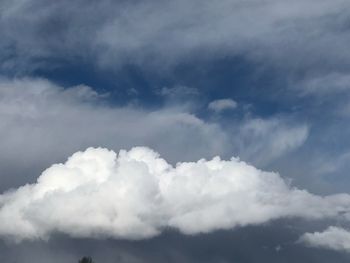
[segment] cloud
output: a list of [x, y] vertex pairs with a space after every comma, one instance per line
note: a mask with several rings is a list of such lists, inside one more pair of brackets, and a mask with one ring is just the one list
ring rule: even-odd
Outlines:
[[174, 228], [185, 234], [206, 233], [221, 229], [227, 229], [254, 224], [260, 224], [276, 219], [290, 217], [299, 217], [309, 219], [321, 219], [341, 216], [350, 217], [350, 195], [340, 194], [323, 197], [311, 194], [306, 191], [291, 187], [277, 173], [265, 172], [235, 158], [225, 161], [217, 157], [207, 161], [203, 159], [196, 162], [180, 162], [174, 167], [149, 148], [137, 147], [128, 151], [122, 150], [118, 153], [102, 148], [89, 148], [85, 151], [75, 153], [63, 164], [54, 164], [43, 172], [34, 184], [29, 184], [0, 195], [0, 236], [9, 237], [19, 241], [25, 239], [46, 239], [53, 233], [59, 232], [75, 237], [88, 237], [132, 239], [150, 238], [157, 235], [167, 228]]
[[349, 118], [350, 108], [350, 87], [349, 83], [350, 79], [350, 75], [348, 69], [344, 70], [340, 70], [335, 67], [331, 69], [325, 70], [315, 73], [316, 72], [307, 73], [302, 77], [294, 77], [294, 81], [290, 81], [290, 88], [299, 95], [299, 100], [306, 100], [309, 110], [304, 110], [312, 114], [319, 113], [323, 116], [322, 118], [323, 122], [328, 118], [332, 119], [337, 118], [342, 118], [345, 120]]
[[175, 87], [168, 88], [170, 87], [164, 87], [157, 93], [160, 95], [166, 97], [174, 98], [185, 97], [197, 96], [199, 95], [199, 91], [197, 89], [184, 86], [175, 86]]
[[[122, 64], [132, 63], [137, 64], [158, 65], [157, 70], [166, 68], [170, 65], [192, 58], [204, 58], [242, 55], [248, 59], [276, 63], [282, 67], [306, 68], [315, 67], [330, 67], [336, 64], [340, 67], [347, 67], [349, 54], [347, 47], [349, 40], [347, 32], [347, 10], [350, 4], [344, 0], [329, 0], [285, 1], [271, 0], [262, 2], [257, 0], [246, 1], [230, 0], [203, 3], [198, 0], [167, 2], [157, 0], [147, 1], [90, 1], [88, 6], [84, 1], [78, 0], [73, 2], [65, 0], [50, 5], [48, 0], [32, 1], [1, 1], [1, 20], [0, 29], [2, 36], [0, 43], [3, 69], [14, 70], [32, 70], [37, 68], [54, 67], [53, 59], [69, 61], [90, 61], [94, 65], [113, 67]], [[50, 60], [50, 66], [45, 62]]]
[[350, 75], [336, 72], [332, 72], [326, 75], [309, 77], [304, 80], [299, 84], [303, 95], [312, 95], [323, 96], [335, 94], [340, 94], [349, 92], [350, 88], [349, 83], [350, 79]]
[[[45, 263], [77, 262], [84, 255], [89, 255], [97, 262], [111, 263], [115, 262], [130, 263], [152, 262], [156, 263], [165, 262], [173, 263], [180, 262], [188, 263], [201, 262], [205, 263], [226, 262], [268, 262], [272, 263], [287, 262], [310, 262], [327, 263], [331, 262], [348, 263], [349, 255], [330, 250], [318, 249], [311, 249], [294, 243], [296, 236], [305, 231], [307, 225], [314, 225], [314, 223], [291, 219], [289, 220], [279, 220], [270, 224], [257, 225], [238, 228], [232, 231], [216, 231], [212, 233], [197, 235], [183, 235], [175, 231], [166, 231], [157, 237], [131, 242], [126, 240], [104, 239], [78, 239], [63, 235], [55, 235], [48, 242], [44, 240], [33, 240], [16, 244], [0, 240], [0, 259], [4, 262], [11, 262], [26, 263], [29, 257], [32, 262]], [[276, 252], [276, 246], [282, 245], [281, 251]], [[207, 247], [211, 249], [202, 249]]]
[[256, 118], [250, 118], [241, 122], [233, 132], [239, 139], [235, 141], [235, 147], [240, 157], [246, 160], [251, 160], [254, 164], [265, 165], [285, 154], [294, 150], [301, 146], [307, 139], [309, 135], [309, 128], [307, 124], [301, 124], [295, 125], [294, 121], [290, 120], [287, 118], [280, 118], [275, 118], [268, 119]]
[[237, 106], [237, 102], [231, 99], [218, 99], [220, 100], [215, 100], [209, 103], [208, 105], [208, 109], [209, 109], [216, 112], [220, 112], [222, 111], [235, 109]]
[[321, 248], [325, 248], [335, 250], [341, 251], [350, 252], [350, 231], [339, 227], [331, 226], [322, 232], [306, 233], [300, 238], [299, 242], [303, 243], [309, 246]]
[[[252, 119], [232, 123], [229, 128], [224, 128], [220, 123], [200, 118], [187, 107], [183, 107], [183, 100], [180, 106], [174, 104], [154, 109], [147, 109], [135, 106], [125, 106], [111, 105], [108, 98], [108, 94], [100, 93], [90, 87], [82, 85], [66, 88], [62, 87], [44, 79], [22, 78], [20, 79], [0, 79], [0, 142], [1, 146], [0, 155], [0, 165], [2, 169], [0, 190], [4, 190], [10, 187], [18, 186], [33, 181], [40, 172], [54, 162], [62, 162], [70, 153], [85, 149], [90, 146], [100, 146], [112, 149], [130, 148], [138, 145], [142, 145], [150, 147], [161, 153], [169, 162], [174, 163], [181, 161], [191, 161], [203, 158], [211, 158], [215, 155], [227, 156], [241, 155], [244, 160], [264, 162], [272, 160], [300, 146], [303, 140], [295, 138], [302, 137], [303, 133], [298, 136], [298, 129], [305, 130], [304, 125], [284, 118], [259, 119], [259, 124], [249, 126], [249, 132], [245, 132], [247, 128], [239, 129], [246, 126]], [[264, 160], [258, 160], [262, 154], [270, 157]], [[271, 139], [261, 141], [262, 137]]]
[[[90, 87], [82, 86], [71, 87], [66, 89], [44, 79], [25, 78], [12, 80], [0, 79], [0, 142], [2, 146], [0, 153], [0, 162], [3, 172], [1, 176], [3, 187], [11, 185], [11, 182], [24, 183], [33, 179], [33, 168], [37, 174], [51, 163], [61, 161], [70, 153], [92, 146], [105, 146], [113, 149], [128, 148], [137, 145], [144, 145], [149, 146], [159, 151], [171, 161], [175, 162], [181, 159], [189, 160], [221, 154], [228, 150], [227, 135], [218, 124], [207, 122], [182, 108], [176, 107], [165, 107], [149, 110], [133, 106], [111, 106], [105, 94], [98, 93]], [[209, 138], [216, 138], [215, 142]], [[22, 161], [17, 163], [19, 157]]]

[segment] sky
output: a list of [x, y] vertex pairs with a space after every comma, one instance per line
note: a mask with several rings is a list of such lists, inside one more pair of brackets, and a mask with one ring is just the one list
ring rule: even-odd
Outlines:
[[1, 0], [0, 8], [0, 260], [6, 262], [73, 263], [83, 256], [90, 256], [98, 263], [198, 262], [217, 263], [349, 262], [350, 258], [350, 65], [350, 2], [346, 0], [223, 0], [219, 1], [179, 0], [174, 1], [108, 0]]

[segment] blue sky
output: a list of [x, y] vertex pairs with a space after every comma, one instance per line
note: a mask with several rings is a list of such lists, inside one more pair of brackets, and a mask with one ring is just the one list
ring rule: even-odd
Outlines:
[[[174, 1], [105, 0], [95, 1], [4, 0], [0, 4], [0, 190], [0, 225], [1, 251], [8, 251], [1, 259], [11, 262], [25, 262], [13, 251], [20, 250], [22, 255], [31, 256], [41, 250], [48, 257], [58, 252], [57, 260], [73, 262], [78, 255], [67, 249], [65, 242], [74, 244], [80, 254], [92, 241], [97, 246], [116, 247], [116, 253], [108, 252], [108, 262], [120, 254], [122, 262], [137, 262], [162, 261], [169, 256], [171, 262], [197, 262], [203, 254], [190, 252], [192, 248], [204, 251], [212, 239], [222, 245], [213, 246], [213, 254], [222, 253], [222, 262], [232, 262], [236, 256], [238, 262], [258, 262], [256, 257], [249, 257], [247, 250], [250, 241], [264, 262], [323, 262], [315, 254], [325, 255], [324, 261], [347, 262], [349, 258], [350, 244], [348, 198], [349, 193], [350, 127], [350, 101], [349, 2], [344, 0], [250, 1], [231, 0], [215, 1], [182, 0]], [[159, 153], [181, 178], [188, 175], [176, 166], [219, 156], [224, 160], [236, 157], [247, 165], [231, 160], [233, 166], [257, 168], [259, 187], [252, 189], [245, 185], [247, 191], [263, 191], [260, 186], [265, 184], [264, 171], [274, 172], [284, 182], [268, 189], [272, 192], [286, 188], [286, 199], [293, 200], [295, 188], [306, 192], [305, 206], [314, 206], [317, 198], [324, 198], [312, 215], [303, 213], [297, 201], [288, 201], [289, 211], [277, 210], [258, 223], [251, 219], [236, 224], [235, 214], [225, 214], [230, 224], [226, 225], [219, 220], [201, 231], [207, 234], [204, 238], [187, 236], [193, 227], [173, 222], [178, 214], [169, 216], [167, 223], [159, 223], [152, 213], [146, 215], [154, 221], [149, 225], [162, 233], [149, 236], [140, 243], [129, 244], [129, 234], [106, 235], [97, 231], [104, 241], [94, 239], [93, 226], [78, 234], [68, 227], [49, 221], [46, 213], [52, 199], [22, 207], [13, 205], [22, 202], [21, 186], [30, 185], [41, 187], [41, 181], [48, 180], [53, 188], [60, 187], [54, 182], [67, 174], [49, 168], [57, 162], [70, 167], [65, 161], [76, 152], [92, 147], [102, 147], [117, 153], [122, 149], [128, 150], [138, 146], [147, 147], [144, 153], [148, 167], [158, 162], [151, 149]], [[36, 238], [26, 240], [27, 231], [7, 232], [8, 219], [20, 214], [34, 230]], [[171, 253], [167, 250], [153, 259], [151, 251], [163, 246], [161, 239], [184, 243]], [[150, 207], [138, 199], [138, 194], [148, 187], [149, 182], [139, 179], [129, 200], [138, 200], [138, 207]], [[232, 241], [238, 254], [228, 254], [227, 239]], [[46, 230], [39, 231], [36, 227], [40, 221], [48, 221]], [[240, 246], [236, 235], [246, 235], [248, 241]], [[21, 244], [8, 244], [8, 237], [21, 240]], [[284, 243], [288, 248], [282, 253], [274, 249]], [[331, 204], [343, 211], [325, 211]], [[108, 155], [96, 151], [96, 161]], [[51, 180], [44, 171], [48, 168], [55, 176]], [[26, 194], [29, 200], [36, 191], [34, 187]], [[214, 196], [222, 190], [213, 188], [208, 192]], [[230, 178], [232, 170], [222, 168], [224, 174]], [[166, 193], [163, 198], [172, 204], [174, 200]], [[103, 198], [99, 202], [103, 208], [109, 202]], [[101, 258], [101, 252], [96, 249], [92, 253]], [[222, 203], [230, 206], [233, 201], [226, 199]], [[205, 204], [214, 202], [199, 196]], [[193, 174], [203, 170], [195, 165]], [[44, 215], [34, 219], [31, 213]], [[189, 210], [197, 211], [198, 203]], [[269, 252], [260, 252], [267, 245]], [[96, 187], [97, 192], [109, 191]], [[131, 151], [128, 155], [138, 160]], [[219, 262], [212, 257], [208, 262]], [[258, 244], [248, 240], [259, 239]], [[91, 212], [104, 214], [98, 209]], [[161, 231], [169, 227], [170, 233]], [[145, 253], [142, 244], [149, 248]], [[289, 218], [297, 218], [294, 224]], [[18, 227], [24, 222], [18, 219]], [[267, 211], [262, 210], [258, 218]], [[317, 222], [314, 226], [308, 220]]]

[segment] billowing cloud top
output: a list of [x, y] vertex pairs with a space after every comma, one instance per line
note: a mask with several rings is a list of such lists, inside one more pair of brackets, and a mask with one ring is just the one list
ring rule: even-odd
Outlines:
[[128, 151], [122, 150], [118, 153], [101, 148], [89, 148], [85, 151], [75, 153], [63, 164], [55, 164], [43, 172], [36, 183], [23, 186], [0, 196], [0, 236], [13, 238], [17, 240], [41, 238], [46, 239], [53, 233], [58, 232], [77, 237], [107, 237], [129, 239], [140, 239], [155, 236], [166, 228], [174, 228], [186, 234], [193, 234], [213, 231], [219, 229], [227, 229], [250, 224], [259, 224], [275, 219], [294, 216], [311, 219], [317, 219], [336, 216], [341, 213], [344, 217], [349, 217], [350, 205], [350, 196], [345, 194], [322, 197], [310, 194], [306, 191], [290, 187], [277, 173], [265, 172], [235, 158], [225, 161], [217, 157], [209, 161], [203, 159], [196, 162], [179, 163], [174, 167], [168, 163], [155, 152], [148, 148], [137, 147]]

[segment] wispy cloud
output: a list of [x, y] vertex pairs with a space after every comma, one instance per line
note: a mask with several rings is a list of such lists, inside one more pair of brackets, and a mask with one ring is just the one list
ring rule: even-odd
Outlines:
[[[2, 187], [12, 186], [9, 181], [13, 182], [15, 172], [17, 185], [26, 180], [32, 180], [43, 169], [53, 162], [61, 161], [70, 153], [92, 146], [104, 146], [112, 149], [129, 148], [140, 145], [148, 146], [158, 151], [172, 163], [179, 161], [194, 160], [202, 158], [210, 158], [218, 154], [224, 156], [241, 155], [243, 159], [253, 162], [258, 161], [262, 153], [267, 158], [259, 161], [260, 164], [272, 160], [300, 146], [307, 137], [307, 126], [291, 121], [286, 118], [274, 118], [254, 120], [250, 119], [233, 123], [230, 129], [225, 129], [218, 123], [200, 118], [186, 108], [174, 105], [150, 110], [133, 106], [123, 106], [111, 105], [108, 101], [107, 94], [101, 94], [89, 87], [82, 85], [65, 89], [47, 80], [27, 78], [11, 80], [5, 79], [0, 80], [0, 114], [1, 118], [0, 129], [0, 142], [2, 146], [0, 153], [0, 164], [3, 165]], [[19, 158], [26, 161], [19, 164], [15, 161]], [[262, 142], [261, 137], [271, 138]], [[233, 137], [228, 135], [232, 132], [237, 133]]]

